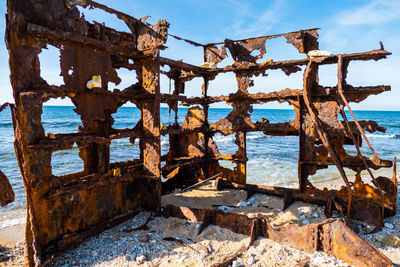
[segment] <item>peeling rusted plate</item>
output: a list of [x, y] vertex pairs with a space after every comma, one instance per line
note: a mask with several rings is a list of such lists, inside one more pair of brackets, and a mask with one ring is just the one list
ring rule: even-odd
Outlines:
[[[266, 52], [265, 45], [267, 37], [260, 37], [258, 38], [254, 38], [245, 40], [235, 41], [230, 40], [226, 38], [224, 46], [228, 48], [231, 54], [233, 59], [240, 62], [242, 61], [251, 62], [255, 63], [257, 59], [261, 59]], [[255, 50], [259, 50], [260, 54], [256, 56], [252, 56], [251, 53]]]
[[214, 45], [209, 45], [204, 47], [204, 61], [207, 62], [211, 62], [215, 64], [217, 64], [226, 58], [227, 55], [225, 47], [222, 47], [221, 50], [219, 49]]
[[284, 34], [285, 38], [286, 38], [288, 43], [290, 43], [296, 47], [300, 53], [307, 53], [312, 50], [318, 50], [319, 48], [319, 44], [317, 40], [319, 36], [317, 32], [317, 30], [304, 30], [306, 31], [301, 31], [292, 33]]
[[268, 238], [276, 242], [303, 250], [309, 253], [312, 253], [319, 250], [318, 243], [320, 241], [318, 238], [318, 229], [315, 224], [311, 224], [303, 226], [300, 226], [296, 224], [292, 224], [287, 226], [280, 229], [279, 231], [275, 230], [268, 229]]
[[345, 225], [342, 221], [336, 220], [329, 220], [317, 226], [320, 232], [319, 237], [320, 242], [322, 243], [323, 251], [355, 266], [365, 267], [372, 266], [393, 266], [393, 263], [381, 252], [376, 248], [364, 240], [357, 234]]

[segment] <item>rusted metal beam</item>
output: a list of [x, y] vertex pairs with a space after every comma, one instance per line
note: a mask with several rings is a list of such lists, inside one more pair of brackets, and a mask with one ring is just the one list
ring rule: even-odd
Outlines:
[[59, 45], [64, 44], [82, 45], [97, 49], [102, 50], [106, 52], [124, 55], [134, 58], [146, 57], [148, 55], [144, 55], [137, 51], [135, 47], [127, 47], [106, 42], [92, 38], [76, 34], [69, 32], [63, 32], [60, 30], [56, 31], [40, 25], [28, 24], [27, 31], [32, 37], [50, 40]]
[[[246, 71], [257, 71], [278, 69], [282, 69], [307, 65], [310, 59], [290, 60], [271, 62], [267, 64], [245, 64], [241, 66], [239, 65], [232, 65], [221, 68], [211, 69], [213, 68], [202, 68], [197, 66], [182, 62], [160, 57], [160, 61], [162, 65], [168, 65], [174, 68], [180, 69], [188, 71], [193, 71], [196, 76], [199, 77], [207, 74], [211, 76], [215, 75], [219, 73], [229, 72]], [[344, 60], [348, 61], [353, 60], [378, 60], [382, 59], [391, 54], [390, 52], [383, 50], [373, 50], [365, 52], [360, 53], [344, 54], [340, 54]], [[338, 58], [339, 54], [331, 57], [322, 58], [315, 64], [322, 65], [329, 64], [333, 64], [337, 63]]]
[[[135, 138], [146, 137], [145, 133], [138, 127], [130, 129], [116, 129], [110, 132], [109, 137], [104, 137], [82, 133], [56, 134], [49, 134], [44, 138], [38, 141], [33, 144], [29, 144], [28, 147], [35, 149], [52, 148], [53, 151], [65, 149], [71, 147], [74, 143], [79, 144], [95, 143], [102, 144], [109, 144], [112, 140], [124, 138]], [[152, 135], [147, 135], [148, 138]]]
[[[307, 188], [303, 191], [296, 189], [271, 186], [265, 186], [249, 184], [241, 184], [219, 179], [217, 185], [217, 189], [222, 190], [227, 188], [243, 190], [253, 193], [261, 193], [281, 197], [285, 197], [290, 194], [290, 199], [320, 205], [328, 205], [331, 200], [331, 196], [334, 195], [334, 200], [344, 207], [348, 206], [348, 192], [345, 187], [339, 190], [330, 190], [328, 194], [327, 191], [321, 190], [314, 188]], [[353, 208], [349, 217], [362, 220], [377, 226], [382, 226], [383, 220], [383, 215], [381, 212], [381, 196], [378, 192], [374, 193], [375, 198], [371, 197], [369, 198], [365, 197], [364, 191], [360, 189], [360, 192], [355, 192], [353, 202], [358, 208]], [[385, 216], [392, 216], [394, 209], [394, 204], [391, 195], [385, 195], [384, 207], [385, 211]], [[361, 208], [363, 205], [371, 207], [369, 211]], [[370, 192], [373, 192], [373, 188], [369, 187]]]
[[[189, 97], [182, 95], [177, 95], [161, 94], [161, 101], [166, 103], [171, 100], [181, 101], [183, 105], [203, 104], [206, 103], [210, 104], [213, 103], [222, 102], [245, 101], [249, 103], [265, 103], [275, 101], [281, 101], [296, 100], [298, 96], [302, 95], [302, 90], [298, 89], [283, 89], [285, 90], [268, 93], [244, 94], [236, 94], [207, 97]], [[349, 96], [351, 102], [359, 102], [359, 99], [354, 96], [365, 95], [379, 94], [386, 91], [390, 91], [390, 86], [368, 86], [354, 87], [348, 85], [343, 92], [344, 94]], [[313, 97], [325, 99], [335, 99], [337, 90], [336, 87], [320, 87], [313, 93]]]
[[251, 232], [255, 224], [257, 228], [255, 239], [260, 236], [268, 238], [282, 244], [290, 246], [297, 249], [301, 249], [307, 252], [312, 253], [316, 251], [323, 251], [346, 262], [355, 266], [393, 266], [392, 262], [380, 251], [365, 241], [338, 219], [329, 219], [319, 224], [311, 224], [303, 226], [294, 225], [290, 225], [277, 230], [273, 229], [268, 223], [266, 219], [260, 218], [248, 218], [247, 216], [233, 213], [227, 213], [217, 210], [198, 209], [185, 207], [179, 207], [167, 205], [164, 211], [165, 216], [170, 217], [176, 217], [196, 222], [200, 221], [226, 228], [234, 232], [250, 236], [255, 234]]
[[160, 57], [160, 63], [162, 66], [167, 65], [173, 68], [174, 68], [187, 71], [192, 71], [199, 76], [206, 75], [208, 74], [208, 71], [204, 68], [180, 61], [178, 61], [171, 59], [163, 57]]
[[[285, 33], [271, 35], [261, 36], [262, 39], [263, 38], [269, 39], [273, 39], [279, 37], [289, 34], [304, 32], [312, 31], [316, 31], [320, 29], [321, 28], [309, 28], [311, 29], [307, 29], [296, 31]], [[236, 40], [232, 40], [236, 42], [241, 41], [248, 41], [254, 39], [256, 39], [261, 37], [256, 37], [254, 37], [250, 38]], [[209, 43], [205, 45], [209, 46], [207, 45], [213, 45], [224, 44], [224, 42], [218, 42], [214, 43]]]
[[[252, 71], [261, 70], [278, 69], [282, 69], [295, 66], [300, 66], [307, 65], [310, 59], [302, 59], [300, 60], [291, 60], [272, 62], [267, 64], [261, 65], [263, 64], [250, 65], [246, 64], [242, 66], [228, 66], [223, 68], [211, 69], [208, 70], [209, 73], [234, 72], [239, 71]], [[390, 52], [383, 50], [372, 50], [367, 52], [347, 54], [342, 54], [344, 60], [378, 60], [382, 59], [391, 54]], [[330, 57], [322, 58], [318, 61], [317, 65], [333, 64], [337, 63], [337, 54], [336, 56]]]
[[[241, 128], [231, 128], [227, 126], [221, 126], [213, 124], [208, 127], [207, 128], [203, 126], [190, 129], [183, 129], [179, 127], [173, 126], [168, 126], [160, 130], [161, 135], [167, 135], [193, 133], [197, 132], [212, 133], [233, 133], [234, 131], [239, 129], [244, 132], [263, 132], [267, 135], [278, 136], [295, 136], [300, 134], [298, 132], [299, 128], [293, 122], [281, 123], [272, 123], [259, 121], [254, 123], [255, 127], [251, 128], [245, 126]], [[372, 133], [378, 131], [385, 132], [386, 128], [379, 126], [375, 121], [360, 121], [359, 122], [365, 130]], [[132, 134], [133, 135], [137, 134], [130, 129], [125, 129], [120, 131], [119, 129], [118, 138], [128, 137]], [[354, 133], [359, 134], [356, 125], [351, 121], [349, 124], [353, 132]], [[372, 163], [372, 165], [377, 166], [386, 166], [391, 167], [390, 161], [384, 161], [384, 164], [377, 165]], [[349, 138], [345, 140], [345, 144], [353, 144], [353, 141]], [[109, 137], [113, 138], [114, 134]], [[367, 162], [371, 165], [370, 161]], [[326, 164], [331, 165], [329, 162]], [[353, 163], [355, 161], [350, 161]]]
[[202, 44], [191, 40], [180, 37], [172, 34], [167, 34], [170, 36], [178, 40], [181, 40], [186, 42], [192, 45], [200, 47], [202, 47], [206, 46]]

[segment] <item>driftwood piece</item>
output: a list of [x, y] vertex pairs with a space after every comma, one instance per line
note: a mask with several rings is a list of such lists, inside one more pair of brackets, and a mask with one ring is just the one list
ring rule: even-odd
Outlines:
[[223, 173], [219, 173], [215, 175], [213, 175], [213, 176], [199, 182], [195, 184], [183, 189], [182, 192], [184, 192], [196, 187], [209, 181], [213, 179], [214, 179], [222, 174]]
[[163, 240], [169, 241], [173, 241], [178, 243], [190, 249], [199, 254], [200, 254], [200, 252], [192, 247], [193, 246], [188, 245], [186, 242], [179, 238], [177, 237], [170, 236], [166, 237], [163, 237]]
[[247, 250], [246, 246], [242, 246], [240, 249], [231, 255], [229, 255], [223, 258], [220, 262], [210, 265], [210, 267], [226, 267], [230, 265], [233, 261], [239, 257]]

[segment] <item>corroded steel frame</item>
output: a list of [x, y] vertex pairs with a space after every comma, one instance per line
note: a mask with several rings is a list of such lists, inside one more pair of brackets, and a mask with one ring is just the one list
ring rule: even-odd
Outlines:
[[[15, 132], [15, 149], [27, 196], [26, 251], [26, 264], [39, 266], [55, 252], [65, 249], [87, 237], [97, 233], [133, 216], [141, 209], [152, 210], [159, 214], [161, 190], [160, 170], [159, 97], [159, 52], [166, 40], [168, 24], [162, 19], [155, 26], [90, 1], [17, 1], [9, 0], [8, 4], [6, 41], [10, 54], [11, 81], [14, 92], [15, 105], [13, 109]], [[82, 122], [78, 132], [73, 134], [57, 134], [45, 133], [41, 120], [42, 106], [47, 100], [58, 97], [71, 99]], [[51, 157], [54, 151], [72, 148], [75, 142], [79, 148], [79, 155], [85, 164], [82, 172], [57, 177], [52, 174]], [[59, 86], [50, 85], [40, 77], [39, 53], [48, 45], [56, 46], [60, 51], [61, 74], [65, 85]], [[78, 3], [84, 7], [99, 8], [114, 14], [127, 23], [132, 33], [119, 32], [100, 24], [87, 22], [77, 8]], [[138, 137], [141, 150], [140, 158], [125, 162], [110, 163], [109, 147], [112, 139], [130, 137], [132, 143]], [[128, 131], [112, 129], [113, 121], [112, 114], [127, 101], [136, 104], [141, 111], [141, 119], [135, 128]], [[136, 71], [138, 83], [123, 90], [108, 91], [107, 82], [118, 84], [120, 80], [115, 69], [131, 59], [134, 63], [128, 69]], [[88, 88], [86, 84], [94, 75], [101, 76], [99, 88]]]
[[[258, 63], [266, 52], [266, 40], [283, 37], [302, 54], [319, 49], [317, 28], [261, 37], [202, 44], [173, 35], [169, 36], [203, 48], [204, 65], [197, 66], [159, 56], [168, 35], [167, 31], [169, 24], [163, 19], [153, 25], [90, 0], [17, 1], [8, 0], [6, 41], [10, 56], [11, 81], [16, 105], [11, 105], [15, 135], [15, 149], [26, 192], [27, 204], [26, 247], [26, 265], [41, 265], [55, 254], [88, 237], [131, 217], [143, 208], [160, 214], [161, 194], [177, 187], [183, 187], [217, 174], [226, 181], [223, 186], [267, 193], [284, 197], [286, 208], [294, 199], [325, 205], [328, 217], [335, 208], [347, 219], [360, 219], [381, 227], [384, 216], [394, 215], [396, 211], [397, 183], [395, 163], [378, 158], [364, 132], [386, 131], [374, 121], [357, 121], [349, 106], [349, 102], [360, 102], [369, 96], [390, 90], [390, 86], [376, 86], [354, 87], [346, 83], [347, 68], [351, 60], [380, 60], [391, 54], [382, 48], [362, 53], [323, 56], [275, 62], [271, 59]], [[299, 135], [298, 190], [272, 187], [259, 187], [246, 184], [246, 134], [258, 130], [267, 135]], [[78, 132], [71, 134], [46, 134], [41, 121], [42, 106], [49, 98], [71, 98], [82, 121]], [[248, 88], [254, 85], [252, 77], [266, 74], [270, 70], [280, 69], [287, 75], [301, 70], [304, 65], [303, 89], [286, 89], [277, 92], [250, 94]], [[249, 118], [254, 104], [264, 104], [273, 101], [285, 101], [294, 106], [297, 115], [292, 122], [271, 123], [266, 119], [254, 122]], [[52, 174], [51, 157], [54, 151], [72, 148], [76, 143], [85, 168], [82, 172], [57, 177]], [[64, 84], [60, 86], [50, 85], [40, 76], [40, 64], [38, 56], [48, 44], [60, 49], [60, 66]], [[120, 32], [99, 23], [89, 23], [81, 16], [78, 6], [101, 9], [116, 16], [125, 22], [131, 32]], [[124, 162], [110, 163], [109, 147], [112, 139], [129, 138], [132, 144], [139, 138], [140, 158]], [[336, 165], [346, 185], [339, 190], [318, 190], [309, 180], [310, 176], [330, 165]], [[134, 103], [141, 111], [141, 118], [132, 129], [114, 129], [112, 115], [127, 101]], [[209, 96], [209, 84], [221, 73], [234, 72], [237, 82], [237, 92], [228, 95]], [[325, 64], [338, 64], [338, 83], [336, 87], [325, 87], [318, 84], [318, 67]], [[235, 134], [236, 154], [222, 155], [213, 140], [214, 133]], [[108, 88], [108, 82], [119, 83], [117, 68], [125, 68], [136, 72], [138, 82], [122, 90]], [[208, 121], [209, 104], [225, 102], [234, 107], [228, 116], [212, 124]], [[199, 76], [204, 80], [201, 97], [185, 97], [185, 82]], [[160, 124], [160, 103], [165, 103], [176, 113], [173, 125]], [[160, 74], [174, 81], [173, 93], [160, 94]], [[375, 178], [371, 170], [395, 165], [393, 178], [379, 177]], [[166, 155], [161, 155], [160, 140], [161, 135], [169, 135], [170, 149]], [[178, 105], [191, 106], [183, 124], [178, 124]], [[364, 139], [374, 155], [373, 159], [363, 156], [359, 150]], [[343, 148], [344, 144], [357, 146], [358, 156], [349, 156]], [[218, 160], [231, 160], [237, 167], [233, 170], [221, 167]], [[349, 168], [357, 172], [355, 182], [350, 182], [343, 168]], [[372, 184], [362, 182], [360, 172], [367, 169], [372, 179]], [[235, 62], [222, 68], [217, 67], [228, 55], [228, 50]], [[87, 85], [95, 77], [101, 77], [100, 84], [92, 88]], [[13, 196], [8, 189], [1, 201], [7, 204]], [[348, 108], [355, 120], [349, 123], [343, 108]], [[161, 184], [161, 176], [168, 180]], [[160, 69], [169, 66], [168, 72]], [[340, 113], [344, 121], [337, 119]], [[7, 182], [2, 175], [1, 183]]]

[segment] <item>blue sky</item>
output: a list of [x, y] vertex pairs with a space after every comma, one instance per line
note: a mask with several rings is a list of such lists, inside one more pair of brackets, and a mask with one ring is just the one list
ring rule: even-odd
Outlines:
[[[171, 25], [169, 33], [204, 43], [222, 41], [226, 38], [236, 39], [287, 32], [308, 28], [320, 27], [320, 49], [338, 53], [361, 52], [379, 48], [379, 41], [383, 42], [385, 49], [393, 53], [387, 60], [364, 62], [352, 62], [349, 67], [348, 82], [354, 86], [387, 84], [392, 86], [392, 91], [371, 97], [359, 104], [352, 103], [353, 109], [376, 110], [400, 110], [400, 1], [389, 1], [377, 0], [367, 1], [355, 0], [321, 1], [301, 0], [297, 1], [281, 0], [259, 1], [252, 0], [248, 1], [231, 0], [225, 1], [192, 0], [180, 1], [127, 1], [117, 0], [109, 1], [99, 0], [99, 2], [139, 18], [144, 16], [152, 15], [148, 22], [154, 23], [159, 19], [165, 18]], [[268, 92], [287, 88], [300, 89], [302, 85], [302, 71], [288, 77], [278, 70], [267, 72], [269, 76], [255, 79], [255, 85], [249, 92]], [[4, 42], [5, 19], [3, 14], [0, 19], [0, 102], [13, 101], [8, 68], [8, 55]], [[168, 49], [162, 52], [162, 56], [183, 60], [190, 63], [200, 65], [202, 61], [202, 49], [192, 47], [186, 43], [169, 38], [167, 43]], [[282, 38], [271, 40], [266, 43], [267, 53], [263, 59], [283, 60], [288, 59], [299, 59], [305, 57]], [[41, 53], [42, 76], [51, 83], [60, 84], [62, 80], [59, 76], [58, 53], [57, 49], [48, 49]], [[210, 95], [230, 94], [236, 90], [236, 83], [232, 74], [223, 74], [210, 84]], [[127, 27], [113, 15], [109, 15], [101, 11], [85, 10], [86, 18], [90, 21], [105, 22], [106, 25], [123, 31], [128, 31]], [[321, 85], [336, 86], [336, 65], [321, 67], [319, 75]], [[122, 89], [135, 81], [135, 74], [122, 70], [118, 72], [123, 81], [117, 88]], [[187, 84], [186, 92], [190, 95], [199, 95], [201, 91], [201, 79], [195, 79]], [[265, 108], [288, 108], [285, 104], [272, 103], [261, 107]], [[46, 103], [56, 105], [67, 105], [71, 102], [56, 99]], [[168, 82], [164, 77], [161, 81], [162, 92], [168, 92]], [[6, 2], [1, 0], [0, 14], [6, 13]], [[231, 63], [230, 57], [225, 63]]]

